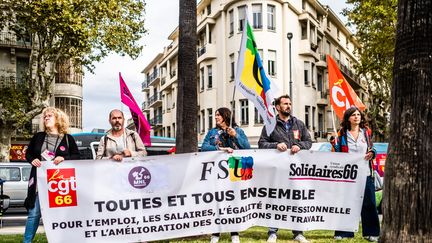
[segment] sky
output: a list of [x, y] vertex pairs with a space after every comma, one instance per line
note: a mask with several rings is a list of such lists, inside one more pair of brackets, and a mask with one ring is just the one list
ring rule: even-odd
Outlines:
[[[150, 61], [159, 53], [163, 52], [163, 48], [172, 42], [167, 39], [169, 34], [178, 26], [179, 7], [178, 0], [161, 1], [159, 0], [146, 0], [145, 26], [147, 30], [147, 34], [141, 39], [140, 43], [144, 46], [141, 54], [135, 61], [128, 56], [123, 57], [116, 54], [111, 54], [99, 63], [95, 63], [95, 68], [92, 73], [86, 71], [83, 83], [83, 131], [88, 132], [95, 128], [109, 128], [108, 117], [109, 112], [113, 109], [119, 109], [124, 111], [126, 119], [130, 117], [129, 109], [120, 103], [120, 95], [118, 73], [121, 72], [122, 76], [140, 107], [144, 99], [144, 95], [141, 91], [141, 84], [144, 80], [144, 76], [141, 72]], [[319, 0], [323, 5], [329, 5], [342, 21], [347, 20], [340, 14], [342, 9], [346, 7], [344, 0]]]

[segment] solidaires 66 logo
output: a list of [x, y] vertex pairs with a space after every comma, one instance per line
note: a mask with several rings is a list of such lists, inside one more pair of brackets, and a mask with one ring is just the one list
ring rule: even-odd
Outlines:
[[66, 169], [47, 169], [48, 196], [50, 208], [57, 207], [64, 207], [77, 206], [77, 197], [76, 193], [77, 185], [74, 168], [68, 168]]

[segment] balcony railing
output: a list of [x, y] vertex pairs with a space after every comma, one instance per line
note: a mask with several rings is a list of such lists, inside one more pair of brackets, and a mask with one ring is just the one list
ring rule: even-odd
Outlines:
[[13, 76], [0, 76], [0, 88], [15, 87], [17, 83], [16, 80], [17, 79]]
[[176, 77], [176, 70], [174, 70], [170, 72], [170, 76], [171, 80], [175, 75]]
[[204, 47], [197, 48], [197, 57], [199, 57], [205, 53], [206, 53], [206, 46], [202, 46]]
[[24, 38], [20, 38], [14, 34], [7, 32], [0, 32], [0, 45], [5, 45], [18, 46], [30, 48], [31, 46], [31, 38], [29, 37]]
[[149, 104], [150, 105], [156, 102], [157, 101], [161, 101], [161, 92], [159, 92], [154, 95], [150, 97], [148, 102]]
[[158, 115], [155, 117], [150, 119], [149, 122], [151, 126], [162, 125], [162, 115], [160, 115], [162, 114]]
[[149, 88], [148, 82], [147, 81], [143, 81], [142, 84], [142, 90], [144, 90], [148, 88]]

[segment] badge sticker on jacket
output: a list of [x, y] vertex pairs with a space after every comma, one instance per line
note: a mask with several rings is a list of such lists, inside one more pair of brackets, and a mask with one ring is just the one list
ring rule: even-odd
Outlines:
[[298, 130], [293, 130], [294, 139], [298, 139], [299, 141], [300, 137], [300, 131]]

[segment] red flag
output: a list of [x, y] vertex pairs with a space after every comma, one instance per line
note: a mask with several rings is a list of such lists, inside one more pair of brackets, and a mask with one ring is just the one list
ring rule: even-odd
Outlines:
[[366, 108], [342, 74], [339, 69], [335, 61], [327, 54], [328, 74], [329, 86], [330, 94], [330, 98], [331, 104], [337, 115], [342, 121], [343, 115], [346, 109], [350, 108], [352, 106], [357, 106], [362, 112]]
[[143, 142], [146, 146], [151, 146], [150, 133], [151, 128], [147, 120], [133, 97], [131, 92], [129, 90], [120, 73], [119, 74], [120, 88], [121, 98], [121, 102], [128, 106], [130, 109], [131, 114], [138, 133]]

